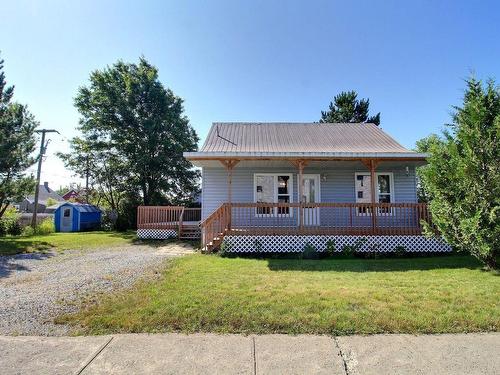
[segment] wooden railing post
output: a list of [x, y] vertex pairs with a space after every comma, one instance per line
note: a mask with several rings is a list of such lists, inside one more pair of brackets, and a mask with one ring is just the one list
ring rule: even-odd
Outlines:
[[371, 204], [372, 216], [371, 214], [372, 230], [372, 234], [376, 234], [377, 221], [376, 210], [376, 191], [375, 187], [376, 181], [376, 176], [375, 171], [378, 163], [379, 162], [373, 159], [366, 160], [362, 160], [363, 164], [368, 168], [370, 172]]
[[184, 215], [185, 209], [186, 208], [182, 207], [179, 217], [178, 228], [178, 238], [181, 238], [182, 234], [183, 217]]
[[305, 160], [300, 160], [293, 160], [289, 161], [298, 169], [298, 199], [297, 199], [299, 204], [298, 209], [299, 228], [302, 230], [304, 226], [304, 202], [302, 201], [303, 195], [303, 175], [304, 169], [309, 161]]

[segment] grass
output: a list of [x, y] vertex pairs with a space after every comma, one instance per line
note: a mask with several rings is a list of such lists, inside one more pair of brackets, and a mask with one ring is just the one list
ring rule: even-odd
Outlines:
[[0, 237], [0, 255], [12, 255], [20, 253], [37, 252], [43, 252], [52, 249], [61, 251], [70, 249], [95, 248], [113, 246], [132, 243], [136, 237], [135, 232], [111, 232], [98, 231], [94, 232], [57, 233], [43, 235], [36, 235], [28, 237]]
[[59, 318], [58, 322], [74, 324], [82, 334], [99, 334], [125, 332], [166, 332], [170, 331], [236, 333], [317, 333], [322, 334], [425, 333], [496, 331], [500, 329], [500, 278], [497, 274], [483, 271], [479, 263], [469, 256], [454, 256], [395, 259], [331, 259], [317, 260], [225, 258], [197, 254], [177, 259], [166, 268], [160, 278], [141, 282], [132, 289], [103, 297], [99, 302], [76, 313]]

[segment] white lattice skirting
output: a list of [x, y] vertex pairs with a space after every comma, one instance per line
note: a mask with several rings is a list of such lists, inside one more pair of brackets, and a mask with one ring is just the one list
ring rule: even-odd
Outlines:
[[177, 231], [173, 229], [139, 229], [138, 228], [137, 233], [138, 238], [143, 239], [168, 239], [177, 237]]
[[402, 235], [382, 236], [358, 236], [338, 235], [334, 236], [318, 235], [274, 236], [226, 236], [223, 241], [224, 250], [228, 252], [302, 252], [307, 244], [311, 245], [319, 252], [326, 251], [328, 244], [334, 245], [335, 251], [342, 251], [345, 246], [355, 246], [357, 252], [390, 252], [395, 251], [397, 247], [402, 247], [409, 252], [447, 252], [451, 251], [451, 246], [438, 239], [428, 238], [424, 236], [406, 236]]

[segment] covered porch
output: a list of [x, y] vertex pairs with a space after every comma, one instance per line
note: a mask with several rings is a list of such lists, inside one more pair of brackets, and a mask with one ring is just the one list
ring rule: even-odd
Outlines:
[[380, 203], [368, 204], [346, 203], [276, 203], [272, 204], [260, 203], [225, 203], [200, 224], [202, 231], [202, 247], [210, 251], [217, 248], [227, 236], [257, 237], [266, 236], [282, 236], [286, 237], [295, 236], [309, 237], [326, 236], [422, 236], [424, 224], [433, 230], [432, 220], [426, 204], [420, 203]]

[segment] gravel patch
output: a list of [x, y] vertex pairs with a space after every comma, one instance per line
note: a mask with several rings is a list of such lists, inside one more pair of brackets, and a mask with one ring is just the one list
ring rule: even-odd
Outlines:
[[45, 253], [21, 254], [13, 256], [0, 256], [0, 335], [34, 335], [57, 336], [70, 334], [70, 326], [52, 323], [56, 316], [77, 311], [82, 301], [87, 300], [93, 296], [132, 286], [139, 278], [152, 275], [169, 258], [180, 256], [194, 251], [189, 244], [177, 243], [170, 243], [160, 247], [142, 245], [130, 245], [103, 249], [81, 250], [68, 250], [63, 253], [51, 252]]

